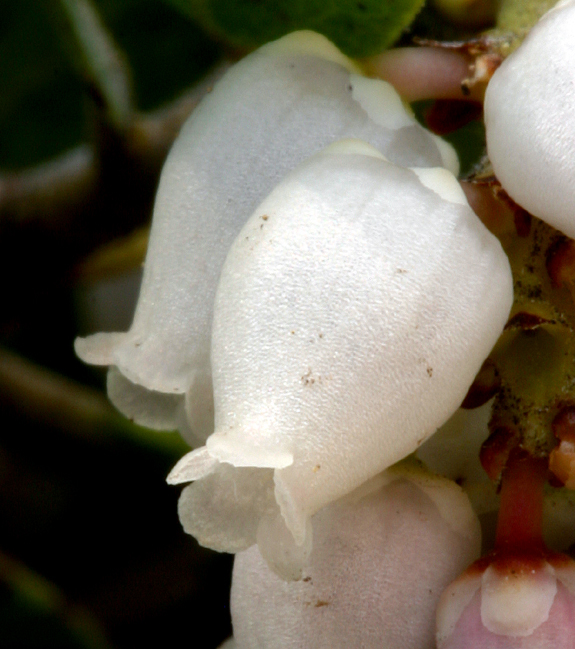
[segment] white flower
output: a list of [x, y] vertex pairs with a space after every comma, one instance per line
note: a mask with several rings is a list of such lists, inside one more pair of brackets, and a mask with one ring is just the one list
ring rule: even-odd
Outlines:
[[392, 161], [403, 166], [446, 166], [457, 174], [457, 157], [451, 147], [418, 125], [388, 82], [363, 77], [359, 68], [324, 37], [311, 32], [297, 32], [265, 46], [232, 67], [194, 111], [171, 150], [161, 176], [140, 297], [130, 332], [100, 334], [76, 341], [76, 351], [85, 362], [111, 366], [107, 390], [115, 406], [138, 423], [158, 429], [181, 428], [193, 444], [202, 443], [213, 430], [212, 378], [209, 359], [213, 302], [220, 271], [230, 245], [255, 207], [293, 167], [338, 138], [355, 137], [368, 141]]
[[571, 237], [575, 237], [575, 155], [575, 85], [573, 73], [575, 66], [575, 1], [569, 0], [560, 3], [541, 18], [518, 49], [505, 60], [489, 82], [485, 98], [485, 117], [488, 153], [495, 172], [503, 187], [519, 205]]
[[479, 556], [480, 544], [479, 524], [464, 493], [452, 482], [413, 468], [397, 467], [378, 476], [347, 497], [325, 508], [314, 517], [315, 546], [300, 582], [285, 582], [272, 573], [255, 546], [236, 555], [232, 582], [231, 607], [236, 649], [332, 649], [339, 647], [370, 649], [430, 649], [435, 646], [435, 612], [440, 595], [453, 577]]
[[212, 352], [216, 414], [215, 431], [205, 446], [185, 456], [168, 477], [172, 483], [198, 480], [183, 491], [179, 512], [185, 529], [208, 547], [237, 553], [258, 541], [263, 556], [283, 577], [297, 576], [311, 548], [311, 516], [413, 451], [455, 411], [506, 322], [512, 300], [512, 282], [508, 261], [498, 241], [489, 233], [469, 207], [456, 178], [445, 169], [403, 169], [385, 160], [374, 148], [363, 142], [347, 141], [332, 146], [300, 166], [280, 184], [256, 210], [233, 243], [221, 274], [214, 314]]

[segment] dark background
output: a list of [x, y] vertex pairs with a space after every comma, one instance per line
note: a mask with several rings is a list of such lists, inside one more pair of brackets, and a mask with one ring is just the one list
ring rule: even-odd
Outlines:
[[[161, 646], [181, 640], [194, 649], [214, 648], [231, 633], [228, 605], [231, 557], [204, 550], [180, 528], [176, 508], [179, 489], [166, 485], [165, 476], [187, 448], [176, 434], [145, 431], [124, 420], [106, 403], [104, 371], [84, 366], [73, 354], [74, 337], [102, 329], [127, 329], [130, 324], [145, 245], [145, 226], [149, 223], [158, 175], [172, 135], [151, 146], [109, 120], [108, 100], [83, 60], [57, 0], [0, 0], [0, 12], [0, 398], [0, 648]], [[163, 105], [178, 105], [178, 98], [221, 60], [237, 58], [241, 52], [216, 42], [188, 18], [160, 0], [93, 0], [111, 39], [124, 52], [133, 81], [135, 113], [145, 117]], [[80, 145], [91, 154], [94, 179], [79, 191], [72, 173], [37, 166]], [[456, 136], [465, 168], [478, 155], [483, 139], [480, 122], [473, 122]], [[416, 21], [414, 30], [421, 35], [453, 37], [455, 33], [427, 9]], [[182, 118], [178, 111], [175, 118], [157, 119], [175, 133]]]
[[[115, 142], [104, 152], [115, 179], [98, 188], [97, 208], [57, 211], [23, 210], [2, 202], [2, 182], [14, 182], [20, 172], [84, 142], [99, 144], [98, 139], [110, 138], [93, 85], [78, 68], [55, 3], [42, 0], [1, 0], [0, 9], [0, 267], [2, 273], [0, 319], [0, 647], [161, 646], [182, 639], [189, 647], [215, 647], [231, 632], [228, 603], [231, 557], [203, 550], [180, 528], [176, 508], [179, 489], [167, 486], [165, 476], [187, 448], [175, 434], [145, 433], [104, 408], [104, 372], [85, 366], [73, 356], [74, 336], [100, 328], [99, 316], [111, 318], [114, 326], [128, 328], [137, 289], [133, 271], [79, 281], [79, 264], [100, 245], [149, 222], [158, 168], [132, 171], [132, 177], [121, 178], [131, 160]], [[175, 99], [221, 56], [220, 49], [191, 22], [160, 1], [103, 0], [95, 4], [131, 64], [137, 108], [147, 112]], [[111, 286], [112, 295], [98, 311], [92, 291], [98, 286]]]

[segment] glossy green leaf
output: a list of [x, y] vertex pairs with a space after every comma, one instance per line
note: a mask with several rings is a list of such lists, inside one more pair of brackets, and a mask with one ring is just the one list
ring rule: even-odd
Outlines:
[[232, 46], [250, 49], [295, 30], [310, 29], [323, 33], [340, 47], [348, 56], [361, 57], [376, 53], [392, 45], [409, 25], [424, 4], [423, 0], [168, 0], [196, 20], [208, 31]]

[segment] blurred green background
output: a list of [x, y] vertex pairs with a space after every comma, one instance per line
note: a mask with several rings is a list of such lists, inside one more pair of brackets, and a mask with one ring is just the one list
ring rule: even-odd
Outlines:
[[[105, 407], [104, 373], [82, 365], [74, 356], [72, 343], [80, 327], [84, 333], [98, 328], [98, 305], [91, 289], [111, 284], [112, 292], [100, 310], [116, 313], [114, 325], [128, 328], [137, 288], [137, 274], [122, 291], [123, 271], [84, 284], [78, 280], [77, 266], [95, 247], [148, 222], [158, 168], [131, 171], [142, 182], [140, 195], [122, 190], [123, 179], [105, 180], [90, 199], [97, 208], [78, 208], [72, 216], [2, 200], [2, 192], [27, 169], [81, 144], [113, 139], [76, 46], [59, 3], [48, 0], [1, 0], [0, 9], [0, 251], [3, 290], [0, 311], [0, 601], [0, 647], [108, 647], [161, 646], [178, 639], [193, 647], [216, 647], [230, 632], [228, 603], [231, 557], [203, 550], [180, 528], [176, 508], [179, 489], [167, 487], [164, 476], [187, 448], [177, 435], [142, 432]], [[102, 0], [94, 4], [130, 64], [137, 110], [150, 111], [173, 99], [195, 83], [221, 55], [220, 49], [200, 29], [170, 6], [154, 0]], [[113, 141], [101, 157], [114, 168], [132, 159]]]

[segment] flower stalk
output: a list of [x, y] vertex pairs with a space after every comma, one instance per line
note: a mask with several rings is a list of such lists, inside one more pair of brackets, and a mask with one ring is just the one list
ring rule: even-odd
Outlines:
[[506, 466], [502, 474], [500, 506], [496, 537], [495, 554], [526, 552], [537, 552], [544, 548], [542, 533], [543, 489], [547, 479], [547, 462], [545, 458], [535, 458], [517, 446], [511, 452]]

